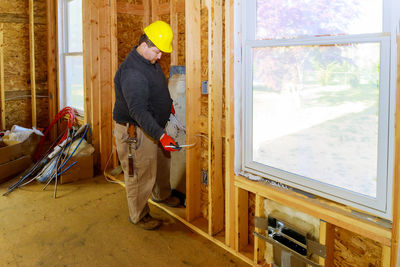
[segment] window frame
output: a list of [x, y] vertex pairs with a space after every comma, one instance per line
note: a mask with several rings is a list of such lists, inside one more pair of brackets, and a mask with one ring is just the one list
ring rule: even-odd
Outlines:
[[[58, 26], [58, 78], [59, 94], [58, 102], [59, 110], [67, 106], [67, 97], [66, 70], [66, 58], [69, 56], [79, 56], [83, 59], [83, 43], [81, 52], [69, 52], [68, 24], [67, 3], [74, 0], [58, 0], [58, 10], [57, 14]], [[75, 110], [77, 116], [84, 118], [85, 111], [75, 107], [71, 107]], [[85, 99], [85, 93], [84, 82], [83, 87], [84, 94], [83, 99]], [[84, 79], [84, 71], [82, 71], [82, 75]], [[83, 20], [82, 22], [82, 29], [83, 27]], [[83, 19], [83, 13], [82, 15], [82, 21]], [[83, 34], [83, 28], [82, 30], [82, 36]], [[82, 40], [83, 42], [83, 35]]]
[[[247, 176], [255, 175], [299, 189], [305, 192], [314, 194], [387, 219], [392, 220], [392, 192], [394, 161], [394, 120], [396, 88], [397, 63], [396, 33], [399, 27], [399, 12], [395, 11], [400, 5], [393, 0], [383, 0], [383, 33], [331, 36], [309, 37], [268, 40], [256, 40], [256, 0], [235, 0], [235, 30], [238, 34], [235, 38], [235, 69], [240, 70], [240, 75], [235, 75], [235, 125], [240, 126], [235, 128], [235, 150], [239, 153], [235, 153], [235, 173]], [[252, 58], [252, 48], [263, 47], [292, 46], [352, 43], [367, 43], [369, 42], [380, 42], [380, 74], [378, 136], [378, 158], [377, 171], [379, 175], [386, 178], [377, 178], [377, 187], [376, 198], [369, 197], [343, 188], [339, 189], [335, 186], [320, 182], [300, 175], [294, 174], [252, 161], [252, 92]]]

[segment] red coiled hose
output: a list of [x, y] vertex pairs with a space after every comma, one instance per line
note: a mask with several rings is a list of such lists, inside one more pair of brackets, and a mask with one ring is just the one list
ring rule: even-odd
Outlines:
[[[64, 117], [67, 117], [68, 121], [66, 130], [65, 130], [64, 134], [58, 142], [57, 144], [61, 143], [63, 141], [67, 138], [69, 132], [72, 127], [75, 120], [75, 113], [73, 108], [67, 106], [67, 107], [63, 108], [59, 113], [58, 112], [52, 122], [50, 123], [49, 127], [45, 130], [44, 135], [45, 136], [42, 136], [34, 157], [35, 162], [39, 159], [41, 151], [47, 135], [57, 121]], [[70, 115], [68, 116], [65, 115]]]

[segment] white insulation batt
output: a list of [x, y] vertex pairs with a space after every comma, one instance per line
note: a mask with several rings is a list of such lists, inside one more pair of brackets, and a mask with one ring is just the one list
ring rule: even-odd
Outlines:
[[[186, 97], [185, 78], [185, 74], [173, 74], [169, 79], [169, 84], [168, 82], [169, 89], [175, 110], [175, 115], [178, 120], [186, 127]], [[171, 169], [170, 173], [171, 187], [182, 193], [186, 193], [186, 156], [185, 149], [181, 149], [180, 151], [171, 153]], [[186, 144], [186, 136], [185, 131], [172, 127], [168, 123], [167, 128], [168, 134], [180, 145]]]

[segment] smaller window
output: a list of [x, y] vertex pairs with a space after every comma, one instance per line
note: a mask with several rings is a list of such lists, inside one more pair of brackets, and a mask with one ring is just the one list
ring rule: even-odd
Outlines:
[[60, 100], [60, 109], [69, 106], [77, 110], [79, 114], [84, 114], [84, 98], [83, 75], [83, 61], [82, 28], [82, 0], [59, 0], [58, 19], [59, 47], [59, 86], [60, 90], [59, 94]]

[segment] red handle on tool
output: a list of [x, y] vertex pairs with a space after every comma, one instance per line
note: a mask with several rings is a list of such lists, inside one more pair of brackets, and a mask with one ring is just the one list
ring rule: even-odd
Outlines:
[[171, 111], [172, 115], [175, 115], [175, 111], [174, 106], [175, 105], [171, 104]]

